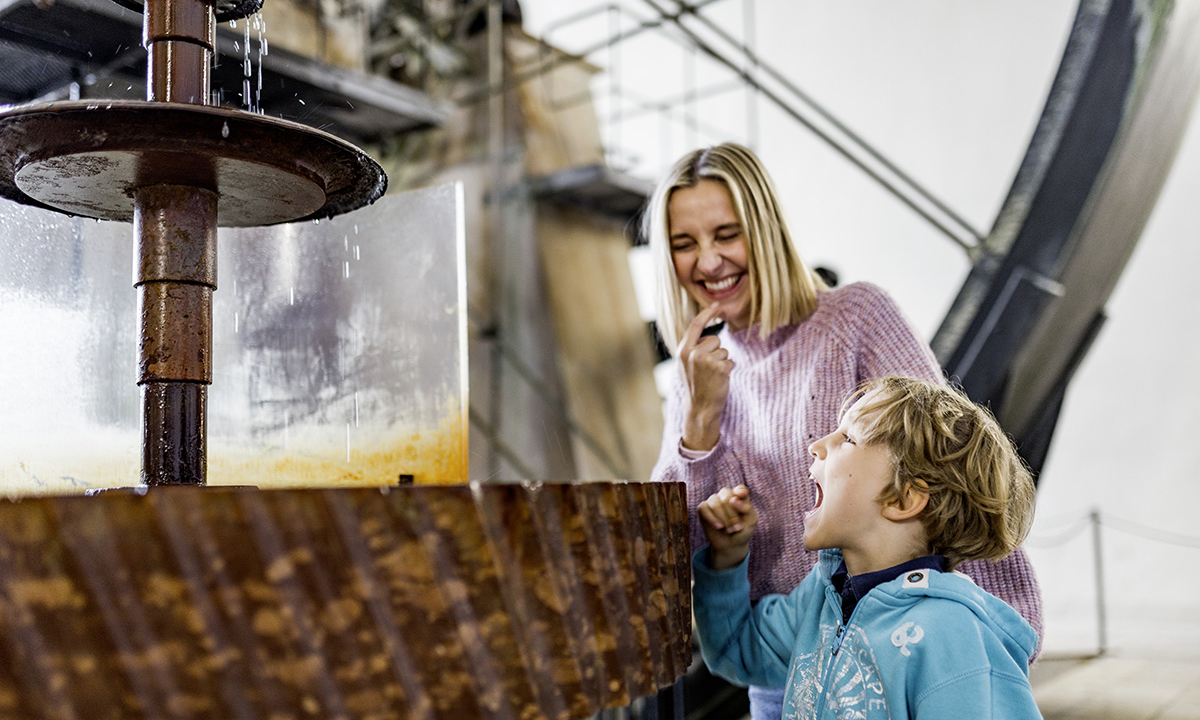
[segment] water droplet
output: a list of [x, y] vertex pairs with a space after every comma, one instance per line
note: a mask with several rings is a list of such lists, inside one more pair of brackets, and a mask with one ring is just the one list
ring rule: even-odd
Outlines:
[[221, 132], [222, 138], [228, 138], [230, 133], [230, 132], [227, 120], [223, 125]]

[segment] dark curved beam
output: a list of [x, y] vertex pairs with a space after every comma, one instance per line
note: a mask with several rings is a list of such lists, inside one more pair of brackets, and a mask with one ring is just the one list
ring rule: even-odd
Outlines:
[[1058, 72], [1028, 150], [990, 234], [973, 256], [973, 267], [931, 343], [946, 372], [976, 400], [989, 405], [1016, 440], [1036, 473], [1043, 465], [1067, 383], [1103, 322], [1103, 308], [1138, 240], [1168, 174], [1190, 116], [1200, 78], [1195, 49], [1200, 45], [1200, 1], [1190, 0], [1149, 2], [1082, 0]]

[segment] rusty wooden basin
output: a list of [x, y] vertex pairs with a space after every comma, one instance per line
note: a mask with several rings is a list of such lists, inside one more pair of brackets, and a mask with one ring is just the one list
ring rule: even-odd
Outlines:
[[692, 654], [685, 488], [681, 484], [602, 482], [581, 484], [520, 484], [362, 489], [271, 490], [182, 487], [0, 502], [0, 718], [36, 719], [233, 718], [239, 720], [414, 718], [579, 718], [651, 693], [683, 676]]

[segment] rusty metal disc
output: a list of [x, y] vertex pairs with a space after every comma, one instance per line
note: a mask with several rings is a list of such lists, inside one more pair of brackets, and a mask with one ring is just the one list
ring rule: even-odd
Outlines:
[[134, 101], [66, 101], [29, 106], [0, 113], [0, 196], [25, 204], [81, 216], [129, 222], [133, 219], [133, 189], [154, 184], [199, 186], [219, 193], [218, 225], [234, 227], [256, 226], [336, 216], [369, 204], [383, 195], [387, 179], [381, 167], [362, 150], [328, 133], [293, 122], [233, 109], [173, 103]]

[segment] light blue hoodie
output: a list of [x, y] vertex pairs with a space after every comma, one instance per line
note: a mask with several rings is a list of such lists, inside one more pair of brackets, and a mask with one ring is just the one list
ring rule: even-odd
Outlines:
[[694, 555], [694, 608], [702, 655], [711, 672], [737, 684], [785, 687], [783, 720], [902, 720], [1041, 718], [1028, 679], [1028, 665], [1037, 643], [1036, 633], [1013, 608], [977, 587], [965, 574], [918, 570], [878, 585], [859, 601], [843, 630], [841, 600], [830, 579], [843, 559], [839, 550], [820, 551], [816, 567], [789, 595], [767, 595], [751, 610], [745, 562], [722, 572], [709, 568], [707, 545]]

